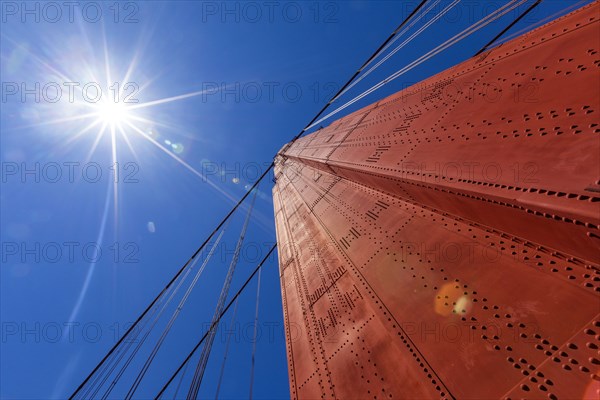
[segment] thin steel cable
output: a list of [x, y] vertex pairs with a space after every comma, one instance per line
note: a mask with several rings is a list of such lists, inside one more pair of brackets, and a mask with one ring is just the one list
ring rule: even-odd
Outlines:
[[[138, 324], [138, 328], [131, 333], [132, 336], [114, 352], [112, 357], [104, 364], [86, 390], [80, 393], [82, 398], [94, 398], [118, 365], [131, 348], [145, 328], [149, 321], [155, 317], [160, 308], [160, 314], [167, 307], [170, 301], [187, 275], [181, 275], [179, 283], [175, 286], [171, 286], [167, 291], [162, 294], [150, 313], [145, 316]], [[191, 264], [190, 269], [196, 263]], [[165, 302], [167, 296], [170, 298]], [[121, 348], [126, 345], [125, 349]], [[98, 383], [99, 379], [102, 382]], [[131, 354], [129, 358], [133, 357]]]
[[173, 400], [176, 400], [179, 390], [183, 381], [185, 375], [187, 371], [189, 364], [186, 364], [181, 374], [180, 379], [177, 386], [173, 396]]
[[[157, 303], [152, 310], [142, 322], [140, 322], [141, 326], [131, 334], [134, 335], [122, 346], [116, 351], [111, 359], [105, 364], [105, 368], [101, 369], [94, 380], [90, 385], [90, 387], [87, 391], [82, 393], [82, 398], [94, 398], [100, 389], [111, 375], [123, 358], [129, 351], [140, 335], [144, 330], [150, 320], [155, 317], [161, 305], [163, 309], [167, 305], [164, 301], [165, 296], [170, 292], [168, 290], [162, 298]], [[91, 394], [89, 392], [97, 385]], [[124, 345], [126, 349], [121, 349]], [[99, 379], [101, 381], [97, 383]]]
[[[231, 332], [228, 332], [224, 354], [224, 355], [221, 367], [215, 395], [215, 400], [218, 400], [221, 385], [223, 377], [229, 350], [231, 339]], [[238, 299], [236, 299], [230, 323], [230, 329], [234, 326], [236, 318], [237, 312]]]
[[203, 272], [206, 266], [212, 257], [217, 246], [220, 241], [225, 229], [221, 231], [221, 232], [218, 238], [215, 242], [200, 268], [198, 270], [192, 281], [187, 288], [185, 293], [164, 329], [159, 339], [153, 348], [151, 353], [147, 359], [126, 396], [126, 400], [130, 400], [136, 391], [159, 350], [188, 299], [196, 284]]
[[[275, 243], [244, 283], [229, 302], [213, 325], [218, 324], [219, 322], [232, 305], [238, 298], [257, 273], [260, 270], [276, 248], [278, 243]], [[155, 397], [155, 400], [158, 400], [169, 386], [182, 369], [189, 361], [201, 345], [203, 344], [207, 337], [209, 331], [206, 331], [185, 359], [181, 362], [180, 366], [176, 369], [169, 379]]]
[[244, 222], [228, 271], [213, 317], [208, 339], [205, 343], [200, 356], [187, 396], [187, 400], [196, 400], [211, 352], [218, 325], [217, 320], [220, 319], [220, 315], [225, 305], [231, 283], [239, 258], [240, 253], [244, 242], [247, 230], [257, 195], [258, 190], [256, 190], [253, 197]]
[[260, 269], [258, 273], [257, 284], [256, 300], [255, 317], [254, 329], [253, 338], [253, 344], [251, 361], [250, 382], [249, 395], [249, 399], [252, 400], [253, 396], [254, 370], [255, 372], [255, 357], [257, 341], [257, 336], [258, 320], [259, 310], [260, 296], [261, 272]]
[[218, 232], [247, 197], [252, 189], [254, 189], [257, 185], [267, 174], [272, 167], [271, 165], [259, 178], [252, 187], [238, 202], [223, 219], [188, 260], [179, 270], [154, 299], [138, 317], [136, 320], [119, 340], [113, 346], [104, 357], [88, 375], [70, 396], [68, 400], [74, 400], [78, 394], [87, 384], [96, 373], [104, 364], [131, 333], [139, 323], [148, 313], [160, 298], [173, 284], [208, 243], [212, 238], [216, 232]]
[[[149, 329], [137, 344], [134, 350], [120, 370], [109, 387], [105, 392], [102, 399], [105, 400], [114, 388], [119, 380], [131, 363], [135, 356], [141, 348], [160, 319], [166, 308], [165, 306], [154, 319]], [[197, 257], [183, 275], [181, 279], [167, 300], [167, 305], [170, 303], [195, 265], [196, 265], [200, 257]], [[198, 270], [203, 271], [220, 241], [226, 229], [224, 228], [219, 234], [215, 242], [211, 247], [207, 256]]]

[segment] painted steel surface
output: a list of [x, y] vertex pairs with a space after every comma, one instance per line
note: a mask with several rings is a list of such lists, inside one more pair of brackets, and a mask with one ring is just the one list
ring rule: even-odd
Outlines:
[[274, 200], [292, 398], [503, 398], [597, 399], [600, 386], [600, 101], [600, 6], [598, 1], [339, 120], [281, 150], [276, 160]]

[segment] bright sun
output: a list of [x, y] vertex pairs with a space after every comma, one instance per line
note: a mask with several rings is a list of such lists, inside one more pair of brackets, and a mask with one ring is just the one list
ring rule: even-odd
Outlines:
[[129, 117], [129, 111], [126, 106], [126, 105], [120, 102], [109, 101], [97, 103], [97, 114], [99, 119], [104, 123], [112, 126], [119, 125], [127, 121]]

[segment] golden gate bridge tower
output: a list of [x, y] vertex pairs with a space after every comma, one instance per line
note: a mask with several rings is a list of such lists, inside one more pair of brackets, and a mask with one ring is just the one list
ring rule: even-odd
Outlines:
[[276, 157], [274, 198], [282, 294], [287, 334], [290, 386], [293, 398], [423, 399], [428, 398], [512, 399], [525, 398], [573, 399], [598, 398], [600, 329], [600, 125], [600, 44], [599, 3], [594, 3], [479, 55], [404, 90], [357, 111], [283, 148]]

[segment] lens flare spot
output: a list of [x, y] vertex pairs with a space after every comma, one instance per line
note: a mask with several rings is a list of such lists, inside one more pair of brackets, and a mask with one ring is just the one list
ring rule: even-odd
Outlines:
[[468, 297], [466, 296], [462, 296], [457, 299], [457, 300], [453, 310], [454, 312], [455, 313], [460, 315], [465, 314], [469, 312], [471, 308], [471, 303]]
[[177, 154], [181, 154], [184, 150], [184, 146], [180, 143], [172, 143], [171, 145], [173, 152]]
[[467, 314], [470, 310], [472, 305], [470, 300], [458, 283], [449, 283], [442, 286], [436, 295], [434, 302], [434, 308], [437, 315], [448, 316], [452, 314], [463, 315]]

